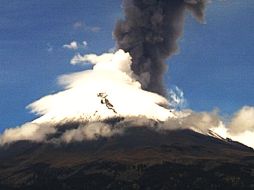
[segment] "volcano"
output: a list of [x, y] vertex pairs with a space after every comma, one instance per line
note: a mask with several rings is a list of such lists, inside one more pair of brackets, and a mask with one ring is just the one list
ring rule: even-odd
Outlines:
[[[20, 141], [2, 146], [0, 149], [0, 189], [6, 190], [55, 189], [69, 189], [73, 190], [90, 189], [197, 189], [254, 189], [254, 153], [253, 149], [232, 140], [220, 138], [213, 133], [206, 135], [195, 132], [189, 129], [167, 130], [161, 130], [145, 126], [129, 126], [125, 128], [124, 133], [114, 135], [110, 137], [99, 137], [95, 139], [69, 143], [50, 143], [51, 140], [62, 134], [66, 130], [74, 129], [78, 127], [79, 123], [69, 123], [57, 127], [58, 131], [54, 135], [48, 136], [48, 142], [38, 143], [30, 141]], [[107, 121], [113, 126], [122, 118]]]
[[[164, 81], [168, 66], [166, 60], [179, 52], [178, 43], [182, 35], [186, 16], [190, 13], [201, 23], [205, 23], [204, 17], [207, 0], [123, 0], [124, 17], [117, 21], [113, 34], [116, 43], [113, 51], [108, 52], [98, 55], [93, 53], [82, 55], [78, 51], [79, 44], [75, 41], [62, 46], [76, 51], [70, 62], [73, 65], [86, 65], [86, 69], [78, 72], [61, 75], [58, 80], [61, 90], [42, 97], [29, 104], [27, 108], [36, 115], [35, 119], [14, 128], [5, 129], [0, 136], [0, 190], [125, 190], [176, 190], [199, 189], [211, 190], [224, 189], [236, 190], [243, 189], [254, 189], [254, 150], [246, 145], [254, 147], [253, 138], [253, 128], [254, 108], [245, 106], [231, 118], [225, 120], [219, 116], [216, 110], [211, 112], [198, 112], [185, 108], [178, 110], [184, 101], [183, 93], [172, 93]], [[236, 139], [240, 139], [245, 145], [227, 138], [232, 136]], [[82, 45], [87, 46], [85, 40]]]

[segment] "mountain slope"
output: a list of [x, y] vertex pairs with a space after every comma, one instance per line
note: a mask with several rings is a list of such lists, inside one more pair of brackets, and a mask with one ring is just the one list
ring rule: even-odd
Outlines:
[[122, 135], [118, 135], [108, 138], [100, 138], [96, 140], [86, 141], [67, 144], [37, 143], [22, 141], [0, 148], [0, 189], [93, 189], [254, 189], [254, 150], [236, 142], [224, 140], [200, 134], [190, 130], [159, 131], [146, 127], [131, 127], [126, 129]]

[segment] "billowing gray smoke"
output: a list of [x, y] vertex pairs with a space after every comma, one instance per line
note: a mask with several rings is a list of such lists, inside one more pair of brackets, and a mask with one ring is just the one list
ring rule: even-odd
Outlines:
[[143, 88], [150, 91], [158, 93], [165, 96], [166, 95], [163, 83], [163, 78], [164, 74], [167, 69], [165, 62], [171, 55], [177, 51], [177, 39], [181, 36], [183, 28], [185, 14], [186, 10], [190, 10], [195, 17], [201, 22], [203, 19], [206, 0], [124, 0], [123, 3], [125, 15], [125, 19], [117, 22], [114, 33], [114, 37], [116, 38], [118, 47], [130, 53], [133, 59], [132, 69], [137, 76], [142, 85]]

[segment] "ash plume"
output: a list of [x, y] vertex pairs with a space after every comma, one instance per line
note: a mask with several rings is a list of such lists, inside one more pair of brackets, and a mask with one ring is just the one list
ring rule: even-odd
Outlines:
[[145, 90], [155, 92], [166, 97], [166, 92], [164, 88], [163, 80], [164, 74], [167, 69], [165, 62], [167, 58], [174, 54], [177, 50], [177, 39], [181, 36], [183, 29], [185, 13], [188, 9], [196, 17], [198, 21], [203, 21], [206, 0], [124, 0], [123, 4], [125, 16], [125, 20], [119, 20], [116, 25], [114, 33], [118, 48], [122, 49], [130, 53], [133, 59], [132, 69]]

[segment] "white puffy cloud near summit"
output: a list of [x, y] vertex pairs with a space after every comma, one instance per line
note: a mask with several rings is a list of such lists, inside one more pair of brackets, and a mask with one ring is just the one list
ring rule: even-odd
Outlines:
[[[99, 56], [95, 54], [91, 54], [83, 55], [78, 54], [73, 57], [71, 61], [71, 64], [75, 65], [78, 64], [90, 63], [95, 65], [103, 62], [106, 68], [113, 65], [108, 62], [114, 61], [118, 61], [112, 58], [114, 58], [114, 54], [113, 52], [111, 53], [105, 53]], [[114, 65], [124, 65], [115, 62]], [[125, 65], [128, 67], [129, 64]]]
[[[28, 106], [35, 114], [42, 116], [35, 121], [47, 121], [52, 118], [58, 121], [68, 118], [71, 119], [76, 119], [82, 117], [92, 120], [105, 119], [114, 116], [145, 116], [145, 117], [157, 120], [165, 120], [172, 115], [171, 111], [159, 105], [167, 105], [168, 103], [165, 98], [157, 94], [143, 90], [140, 83], [136, 80], [131, 68], [131, 59], [130, 55], [122, 50], [120, 50], [115, 53], [109, 53], [98, 56], [93, 54], [83, 56], [83, 61], [89, 62], [94, 64], [93, 69], [62, 76], [59, 79], [59, 83], [66, 89], [58, 93], [46, 96]], [[102, 103], [104, 101], [107, 103]]]

